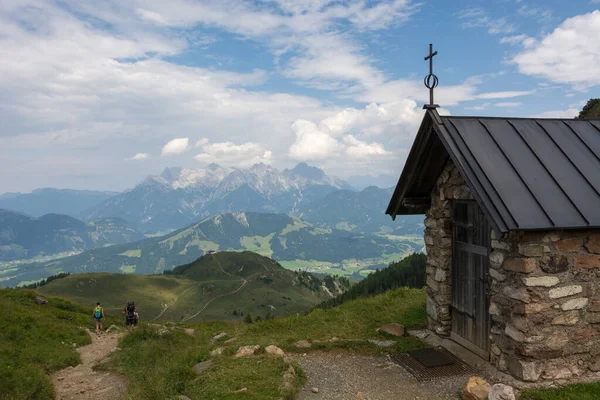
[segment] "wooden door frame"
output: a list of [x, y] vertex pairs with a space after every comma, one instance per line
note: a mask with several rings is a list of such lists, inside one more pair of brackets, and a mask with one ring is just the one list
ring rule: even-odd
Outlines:
[[[456, 251], [457, 245], [456, 240], [455, 227], [454, 204], [461, 203], [475, 204], [481, 213], [482, 211], [475, 200], [453, 200], [451, 204], [452, 241], [452, 252], [451, 295], [451, 318], [453, 318], [454, 308], [453, 304], [454, 294], [454, 290], [456, 290], [455, 276], [454, 269], [456, 265]], [[450, 339], [474, 353], [488, 362], [490, 359], [490, 350], [482, 348], [473, 343], [454, 332], [451, 326], [450, 335]], [[491, 236], [486, 246], [478, 246], [461, 243], [460, 246], [463, 249], [486, 257], [488, 276], [488, 281], [487, 286], [489, 290], [490, 281], [489, 283], [489, 256], [492, 250], [491, 245]], [[485, 335], [490, 335], [491, 325], [491, 316], [489, 312], [490, 298], [489, 291], [486, 297], [486, 303], [485, 307], [487, 319], [487, 324], [488, 330]], [[487, 222], [488, 227], [491, 232], [491, 225]], [[483, 247], [487, 250], [482, 251]], [[483, 217], [487, 219], [484, 213]]]

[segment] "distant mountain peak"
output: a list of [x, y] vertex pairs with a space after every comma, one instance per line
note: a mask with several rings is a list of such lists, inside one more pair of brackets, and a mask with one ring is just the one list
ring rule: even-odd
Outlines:
[[294, 174], [308, 179], [315, 180], [320, 180], [324, 179], [325, 175], [324, 171], [317, 167], [311, 166], [304, 162], [301, 162], [294, 167], [291, 171]]

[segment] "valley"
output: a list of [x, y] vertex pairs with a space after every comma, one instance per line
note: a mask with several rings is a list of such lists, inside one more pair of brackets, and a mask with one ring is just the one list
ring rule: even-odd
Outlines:
[[30, 282], [63, 272], [77, 273], [100, 272], [147, 274], [156, 274], [193, 261], [210, 251], [252, 251], [273, 258], [289, 269], [305, 269], [315, 272], [346, 276], [360, 277], [360, 271], [364, 269], [375, 269], [385, 267], [389, 262], [398, 260], [411, 253], [420, 250], [422, 246], [406, 239], [393, 240], [383, 235], [357, 233], [340, 230], [318, 228], [285, 214], [247, 213], [228, 213], [209, 218], [161, 237], [149, 238], [136, 242], [116, 245], [85, 251], [73, 256], [46, 261], [17, 265], [16, 269], [5, 273], [3, 284], [7, 286], [15, 286], [25, 282]]

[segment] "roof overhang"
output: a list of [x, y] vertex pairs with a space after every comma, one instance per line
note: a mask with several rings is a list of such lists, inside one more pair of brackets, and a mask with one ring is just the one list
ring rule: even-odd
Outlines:
[[398, 215], [425, 214], [430, 206], [431, 196], [439, 176], [450, 159], [455, 165], [474, 197], [496, 232], [506, 232], [514, 230], [600, 229], [600, 166], [600, 120], [439, 116], [435, 109], [427, 109], [386, 212], [394, 219]]
[[501, 226], [490, 212], [469, 178], [469, 174], [465, 169], [465, 161], [460, 159], [460, 151], [451, 151], [454, 147], [449, 134], [436, 109], [428, 109], [425, 114], [387, 209], [386, 214], [391, 215], [393, 221], [399, 215], [425, 214], [431, 205], [431, 195], [438, 179], [448, 161], [452, 160], [463, 177], [465, 182], [488, 219], [493, 229], [498, 233], [507, 231], [506, 226]]

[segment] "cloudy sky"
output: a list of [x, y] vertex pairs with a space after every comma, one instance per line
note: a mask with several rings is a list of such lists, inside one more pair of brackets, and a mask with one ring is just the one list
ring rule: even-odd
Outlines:
[[214, 0], [1, 0], [0, 11], [0, 192], [27, 191], [40, 187], [123, 190], [167, 166], [200, 167], [212, 162], [227, 166], [247, 167], [260, 161], [284, 169], [304, 160], [342, 178], [357, 174], [399, 174], [419, 124], [428, 93], [421, 83], [429, 67], [423, 59], [431, 42], [438, 51], [434, 68], [441, 82], [435, 96], [442, 112], [459, 115], [574, 117], [589, 98], [600, 96], [600, 0], [260, 0], [256, 1]]

